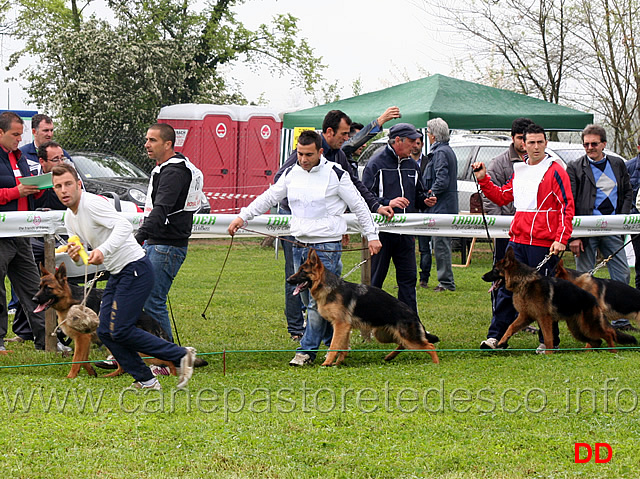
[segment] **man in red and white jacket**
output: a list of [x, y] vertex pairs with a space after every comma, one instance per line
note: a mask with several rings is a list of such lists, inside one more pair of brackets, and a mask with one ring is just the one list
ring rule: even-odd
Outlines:
[[[549, 252], [554, 255], [540, 270], [540, 274], [552, 275], [558, 259], [557, 254], [565, 250], [572, 231], [572, 224], [575, 208], [569, 177], [561, 164], [545, 153], [547, 142], [544, 129], [534, 123], [525, 130], [524, 138], [527, 155], [525, 162], [514, 165], [514, 174], [508, 182], [501, 187], [496, 186], [486, 173], [485, 165], [481, 162], [473, 163], [474, 173], [483, 192], [488, 199], [500, 206], [505, 205], [513, 201], [516, 211], [510, 227], [510, 240], [508, 246], [514, 250], [516, 259], [535, 268]], [[502, 286], [496, 295], [495, 310], [486, 340], [481, 343], [480, 349], [495, 349], [502, 336], [518, 315], [512, 303], [512, 294]], [[554, 323], [554, 347], [558, 347], [559, 339], [557, 323]], [[541, 346], [537, 349], [543, 352], [543, 340], [539, 332]]]
[[[33, 335], [34, 345], [37, 350], [45, 350], [45, 326], [44, 313], [34, 313], [35, 305], [33, 299], [39, 283], [39, 276], [28, 237], [1, 237], [0, 242], [0, 352], [5, 350], [4, 340], [8, 327], [8, 320], [4, 279], [8, 276], [14, 288], [19, 300], [27, 315], [28, 322]], [[30, 211], [34, 209], [34, 198], [40, 197], [42, 193], [37, 186], [22, 184], [20, 178], [32, 176], [30, 169], [18, 146], [22, 138], [24, 122], [16, 113], [7, 111], [0, 114], [0, 212]]]

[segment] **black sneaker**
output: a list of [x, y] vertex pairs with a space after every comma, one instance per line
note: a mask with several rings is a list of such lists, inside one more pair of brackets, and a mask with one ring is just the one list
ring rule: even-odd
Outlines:
[[118, 368], [118, 364], [117, 362], [112, 355], [109, 355], [106, 360], [95, 362], [94, 365], [102, 369], [110, 369], [114, 370]]

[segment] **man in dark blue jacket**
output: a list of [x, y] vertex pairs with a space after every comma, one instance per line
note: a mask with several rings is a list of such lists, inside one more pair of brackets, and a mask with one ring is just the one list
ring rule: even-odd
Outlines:
[[[383, 205], [392, 207], [395, 213], [414, 213], [425, 209], [425, 205], [430, 206], [435, 205], [435, 198], [428, 198], [424, 188], [418, 165], [410, 156], [411, 151], [420, 135], [412, 124], [400, 123], [391, 127], [389, 135], [389, 144], [377, 152], [369, 161], [363, 172], [363, 184], [378, 196], [378, 201]], [[396, 279], [398, 287], [398, 298], [417, 312], [416, 288], [417, 274], [415, 251], [415, 239], [413, 235], [405, 235], [381, 232], [379, 235], [382, 246], [380, 253], [372, 257], [372, 286], [382, 287], [389, 268], [390, 261], [393, 260], [396, 270]]]
[[[457, 175], [457, 157], [449, 145], [449, 128], [446, 122], [440, 118], [435, 118], [427, 121], [427, 135], [431, 147], [428, 155], [429, 159], [423, 178], [428, 196], [436, 198], [436, 203], [428, 208], [427, 212], [437, 214], [458, 214]], [[439, 292], [447, 290], [452, 291], [456, 290], [451, 261], [451, 237], [433, 236], [434, 253], [436, 260], [437, 274], [439, 283], [433, 290]]]

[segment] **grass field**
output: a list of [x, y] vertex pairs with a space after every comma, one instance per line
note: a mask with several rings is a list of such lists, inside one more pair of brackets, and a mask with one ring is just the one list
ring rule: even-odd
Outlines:
[[[510, 351], [482, 352], [476, 349], [485, 336], [491, 314], [487, 285], [479, 279], [491, 264], [486, 244], [474, 253], [471, 267], [454, 269], [458, 291], [440, 293], [418, 289], [420, 315], [427, 328], [440, 336], [440, 365], [434, 365], [423, 352], [403, 353], [388, 365], [381, 360], [389, 346], [362, 342], [358, 333], [352, 335], [352, 350], [343, 367], [288, 367], [296, 345], [288, 337], [283, 311], [284, 258], [275, 259], [273, 250], [260, 248], [258, 239], [236, 241], [205, 320], [201, 315], [221, 268], [229, 243], [223, 240], [194, 242], [170, 295], [182, 345], [194, 345], [210, 365], [195, 372], [187, 392], [175, 391], [176, 377], [162, 378], [163, 391], [128, 391], [132, 378], [89, 378], [84, 371], [76, 380], [65, 379], [69, 365], [14, 366], [62, 362], [59, 355], [34, 352], [31, 345], [17, 345], [8, 356], [0, 356], [2, 472], [5, 477], [43, 478], [92, 477], [119, 478], [211, 477], [220, 478], [423, 478], [606, 478], [639, 477], [640, 453], [635, 449], [640, 436], [638, 396], [640, 352], [627, 350], [617, 353], [570, 350], [547, 356], [534, 355], [538, 337], [521, 332], [510, 341]], [[609, 443], [614, 455], [609, 463], [574, 464], [574, 443]], [[562, 348], [582, 348], [561, 325]], [[346, 253], [343, 258], [345, 272], [358, 262], [359, 253]], [[394, 294], [393, 271], [384, 287]], [[94, 348], [91, 359], [102, 359], [105, 353]], [[223, 376], [223, 349], [227, 372]], [[358, 281], [358, 272], [348, 279]]]

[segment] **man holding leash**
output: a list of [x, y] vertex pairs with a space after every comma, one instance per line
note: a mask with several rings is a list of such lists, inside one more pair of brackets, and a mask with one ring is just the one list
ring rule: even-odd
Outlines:
[[[307, 130], [299, 136], [297, 151], [298, 162], [285, 170], [276, 183], [241, 211], [239, 216], [231, 222], [228, 231], [232, 236], [252, 218], [264, 213], [287, 197], [292, 214], [291, 232], [297, 241], [293, 248], [294, 266], [296, 270], [305, 261], [310, 247], [315, 249], [325, 267], [335, 274], [339, 274], [341, 254], [341, 239], [348, 229], [343, 215], [348, 207], [356, 216], [369, 242], [369, 251], [373, 256], [382, 248], [378, 236], [378, 229], [364, 200], [352, 182], [349, 173], [323, 156], [322, 139], [315, 131]], [[312, 363], [322, 342], [330, 346], [333, 331], [330, 323], [319, 315], [314, 299], [309, 297], [307, 325], [296, 354], [289, 364], [293, 366], [301, 366]]]
[[[123, 369], [134, 377], [133, 387], [139, 389], [161, 389], [161, 385], [137, 352], [139, 352], [172, 362], [180, 369], [178, 388], [185, 388], [192, 374], [196, 352], [195, 348], [178, 346], [136, 327], [136, 323], [154, 282], [153, 269], [141, 246], [137, 243], [132, 233], [133, 229], [128, 220], [118, 213], [106, 199], [83, 191], [81, 182], [75, 169], [72, 165], [64, 164], [52, 169], [54, 189], [60, 200], [68, 209], [65, 218], [65, 226], [70, 236], [77, 235], [93, 247], [88, 258], [88, 264], [105, 264], [110, 276], [103, 294], [99, 317], [100, 323], [97, 332], [99, 338], [108, 348]], [[72, 243], [67, 252], [73, 261], [79, 262], [82, 245]]]
[[[553, 275], [553, 271], [558, 259], [556, 255], [565, 250], [572, 231], [572, 222], [574, 214], [574, 202], [568, 175], [562, 166], [545, 152], [547, 141], [544, 129], [538, 125], [532, 124], [525, 129], [524, 139], [527, 156], [525, 162], [513, 164], [514, 172], [510, 180], [504, 185], [500, 187], [494, 184], [487, 173], [484, 163], [478, 161], [471, 166], [484, 195], [499, 207], [513, 202], [516, 210], [509, 232], [510, 236], [508, 247], [512, 248], [518, 261], [534, 267], [541, 263], [549, 252], [552, 256], [543, 265], [539, 272], [543, 275]], [[495, 313], [490, 328], [490, 336], [480, 344], [480, 349], [496, 349], [497, 344], [517, 315], [512, 302], [512, 293], [505, 289], [499, 291], [496, 300]], [[558, 326], [553, 322], [554, 348], [559, 344]], [[539, 331], [540, 345], [537, 352], [544, 352], [544, 342]]]

